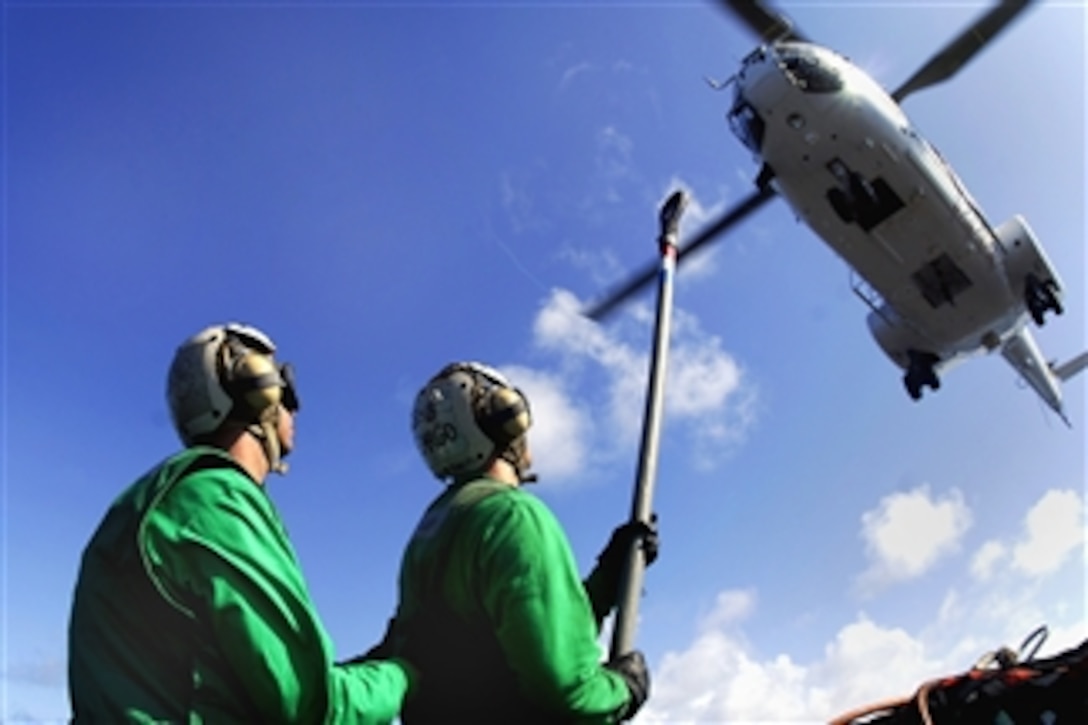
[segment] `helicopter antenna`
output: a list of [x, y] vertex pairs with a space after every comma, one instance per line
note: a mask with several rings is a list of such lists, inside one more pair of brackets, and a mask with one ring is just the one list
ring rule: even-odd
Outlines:
[[718, 91], [725, 89], [736, 80], [736, 76], [732, 76], [724, 81], [708, 76], [704, 76], [705, 81], [713, 90]]

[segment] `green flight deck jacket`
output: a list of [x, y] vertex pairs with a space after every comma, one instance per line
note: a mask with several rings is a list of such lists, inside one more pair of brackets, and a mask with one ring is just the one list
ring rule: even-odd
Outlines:
[[334, 665], [332, 645], [316, 613], [293, 550], [280, 519], [263, 487], [255, 483], [224, 451], [196, 446], [167, 459], [126, 490], [113, 504], [84, 551], [69, 622], [69, 689], [74, 722], [301, 723], [387, 723], [395, 719], [409, 684], [409, 674], [399, 661], [380, 661], [344, 666]]
[[392, 650], [403, 654], [420, 672], [419, 691], [406, 701], [402, 716], [404, 724], [443, 723], [617, 722], [625, 711], [630, 695], [622, 677], [601, 665], [601, 650], [597, 643], [599, 624], [575, 565], [569, 542], [553, 514], [540, 500], [520, 488], [485, 478], [448, 488], [425, 512], [404, 554], [399, 582], [400, 600], [390, 631]]

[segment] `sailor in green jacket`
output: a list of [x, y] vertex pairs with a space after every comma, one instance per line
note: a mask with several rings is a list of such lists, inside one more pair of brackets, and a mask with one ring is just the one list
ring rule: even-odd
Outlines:
[[267, 474], [286, 470], [282, 459], [292, 450], [297, 399], [290, 367], [275, 362], [273, 341], [254, 327], [232, 324], [207, 328], [179, 347], [168, 375], [168, 398], [174, 424], [187, 448], [146, 473], [114, 502], [84, 551], [69, 622], [69, 689], [74, 722], [341, 723], [388, 723], [396, 717], [409, 686], [411, 668], [397, 660], [335, 666], [331, 643], [317, 615], [291, 544], [263, 485]]
[[622, 561], [635, 536], [641, 538], [649, 560], [656, 556], [656, 532], [620, 526], [585, 585], [579, 578], [569, 542], [549, 508], [519, 485], [534, 478], [528, 471], [531, 461], [526, 434], [531, 423], [528, 401], [495, 370], [477, 363], [454, 363], [435, 376], [416, 397], [412, 425], [415, 440], [431, 472], [451, 485], [424, 512], [403, 557], [399, 583], [399, 604], [385, 641], [371, 654], [402, 653], [420, 672], [420, 686], [402, 710], [403, 723], [448, 723], [615, 722], [633, 717], [649, 695], [649, 676], [643, 656], [636, 651], [603, 665], [597, 640], [601, 619], [614, 605]]

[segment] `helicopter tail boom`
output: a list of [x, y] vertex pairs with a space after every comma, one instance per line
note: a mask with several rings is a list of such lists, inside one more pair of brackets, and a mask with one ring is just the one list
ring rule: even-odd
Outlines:
[[1083, 371], [1088, 365], [1088, 350], [1062, 364], [1051, 364], [1050, 368], [1052, 372], [1059, 380], [1064, 381], [1068, 380]]
[[1065, 414], [1061, 386], [1062, 378], [1044, 359], [1030, 329], [1024, 326], [1006, 340], [1001, 348], [1001, 355], [1020, 375], [1023, 379], [1047, 405], [1054, 412], [1069, 426], [1069, 420]]

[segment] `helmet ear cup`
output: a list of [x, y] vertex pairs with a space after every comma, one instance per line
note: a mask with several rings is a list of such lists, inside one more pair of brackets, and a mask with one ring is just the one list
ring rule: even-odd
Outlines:
[[235, 358], [226, 367], [226, 378], [224, 387], [235, 403], [230, 417], [247, 422], [256, 421], [264, 411], [281, 403], [283, 394], [283, 381], [278, 368], [270, 355], [250, 350], [233, 341], [224, 347]]
[[504, 449], [512, 442], [525, 434], [531, 426], [531, 415], [527, 399], [517, 388], [496, 384], [480, 399], [475, 412], [477, 424], [487, 437], [494, 442], [498, 450]]
[[233, 323], [210, 326], [182, 342], [175, 351], [167, 376], [166, 397], [175, 430], [186, 447], [205, 441], [220, 428], [227, 419], [252, 426], [278, 409], [277, 404], [290, 410], [297, 409], [298, 399], [289, 365], [279, 365], [275, 359], [276, 346], [267, 335], [255, 327]]

